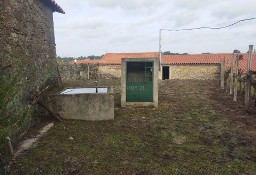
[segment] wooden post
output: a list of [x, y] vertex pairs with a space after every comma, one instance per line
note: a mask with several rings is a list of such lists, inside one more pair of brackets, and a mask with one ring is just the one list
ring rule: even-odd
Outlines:
[[234, 60], [234, 52], [232, 55], [231, 69], [231, 73], [229, 74], [231, 74], [230, 81], [230, 95], [233, 94], [233, 90], [234, 84], [233, 74]]
[[235, 74], [234, 89], [234, 97], [233, 101], [237, 102], [237, 90], [238, 76], [238, 68], [239, 56], [239, 52], [236, 57], [235, 66]]
[[247, 75], [246, 73], [246, 78], [245, 82], [246, 80], [245, 85], [245, 106], [246, 110], [249, 109], [249, 105], [250, 95], [250, 88], [251, 84], [250, 81], [250, 77], [249, 73]]
[[221, 62], [221, 67], [220, 65], [221, 71], [220, 69], [221, 73], [221, 78], [220, 76], [221, 82], [221, 88], [224, 89], [225, 87], [225, 83], [224, 85], [225, 81], [224, 77], [225, 71], [225, 57]]
[[230, 86], [231, 72], [230, 74], [229, 72], [227, 82], [226, 92], [228, 92], [228, 91], [230, 87]]
[[8, 144], [9, 150], [11, 155], [14, 156], [14, 152], [13, 148], [10, 137], [6, 137]]
[[87, 76], [89, 77], [87, 77], [89, 81], [90, 77], [90, 67], [88, 63], [87, 68], [88, 69]]
[[251, 65], [252, 59], [253, 45], [249, 45], [249, 51], [248, 55], [247, 68], [246, 80], [245, 89], [245, 107], [247, 111], [249, 108], [250, 92], [251, 83], [250, 82], [250, 75]]

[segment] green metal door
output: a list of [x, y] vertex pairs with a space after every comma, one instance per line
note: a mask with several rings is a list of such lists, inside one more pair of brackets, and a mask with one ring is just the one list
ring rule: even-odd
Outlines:
[[126, 101], [129, 102], [153, 102], [153, 62], [127, 62], [126, 77]]

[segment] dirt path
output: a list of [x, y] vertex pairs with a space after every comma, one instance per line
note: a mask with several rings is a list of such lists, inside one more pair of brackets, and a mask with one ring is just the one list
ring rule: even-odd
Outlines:
[[39, 131], [39, 134], [32, 138], [27, 139], [22, 142], [15, 153], [13, 159], [14, 159], [19, 156], [25, 151], [29, 149], [31, 149], [31, 147], [35, 145], [38, 140], [50, 129], [54, 126], [54, 123], [50, 123], [46, 125], [42, 128], [43, 129]]

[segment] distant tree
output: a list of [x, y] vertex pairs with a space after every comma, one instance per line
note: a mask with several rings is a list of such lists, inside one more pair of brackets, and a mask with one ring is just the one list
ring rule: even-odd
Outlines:
[[73, 57], [63, 57], [57, 56], [57, 61], [60, 62], [68, 62], [73, 61], [76, 59]]
[[86, 58], [92, 60], [101, 59], [103, 55], [102, 56], [98, 56], [92, 55], [90, 56], [89, 56]]
[[81, 60], [89, 59], [85, 56], [81, 56], [76, 59]]
[[236, 49], [232, 52], [235, 53], [242, 53], [237, 49]]
[[101, 59], [104, 55], [99, 56], [91, 55], [89, 56], [85, 57], [87, 56], [72, 57], [63, 57], [57, 56], [57, 61], [60, 62], [68, 62], [76, 60], [86, 60], [87, 59], [92, 60]]
[[166, 51], [161, 54], [163, 55], [170, 55], [171, 54], [170, 51]]
[[181, 53], [183, 54], [177, 53], [173, 53], [169, 51], [164, 51], [166, 52], [162, 52], [162, 55], [187, 55], [189, 53]]

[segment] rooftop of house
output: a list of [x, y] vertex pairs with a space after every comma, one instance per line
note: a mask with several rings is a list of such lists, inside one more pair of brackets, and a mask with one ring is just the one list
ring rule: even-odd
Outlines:
[[[174, 64], [178, 65], [179, 64], [220, 64], [222, 60], [225, 60], [226, 65], [229, 69], [231, 67], [232, 57], [233, 54], [231, 53], [219, 53], [215, 54], [196, 54], [176, 55], [162, 55], [161, 63], [164, 65]], [[239, 68], [240, 68], [242, 72], [246, 72], [247, 68], [248, 53], [240, 53], [239, 55], [243, 56], [242, 57], [239, 61]], [[256, 53], [253, 53], [252, 70], [256, 70]]]
[[65, 14], [64, 10], [53, 0], [45, 0], [45, 1], [50, 7], [53, 11], [53, 12], [57, 12]]
[[183, 54], [173, 55], [162, 55], [161, 59], [161, 63], [164, 64], [216, 64], [220, 63], [220, 62], [225, 54], [220, 53], [222, 54], [187, 54], [181, 55]]
[[[229, 69], [231, 67], [232, 57], [232, 53], [218, 53], [214, 54], [182, 54], [162, 55], [161, 58], [161, 64], [164, 65], [170, 65], [189, 64], [220, 64], [222, 60], [226, 59], [225, 60], [226, 67]], [[142, 53], [108, 53], [104, 55], [101, 59], [97, 60], [79, 60], [75, 63], [77, 64], [88, 63], [98, 63], [104, 65], [120, 65], [121, 63], [121, 59], [124, 58], [152, 58], [159, 57], [159, 52], [144, 52]], [[246, 72], [247, 68], [248, 53], [241, 53], [239, 54], [243, 57], [239, 60], [239, 68], [240, 68], [242, 72]], [[255, 52], [253, 53], [252, 70], [256, 70], [256, 54]]]
[[124, 58], [154, 58], [159, 57], [159, 52], [143, 52], [141, 53], [108, 53], [106, 54], [100, 59], [99, 64], [121, 64], [121, 59]]

